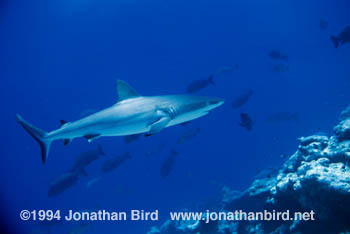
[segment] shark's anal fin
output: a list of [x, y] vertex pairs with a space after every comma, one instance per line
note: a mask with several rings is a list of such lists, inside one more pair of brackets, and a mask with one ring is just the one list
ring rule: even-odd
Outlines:
[[101, 136], [99, 135], [101, 134], [88, 134], [83, 137], [85, 138], [89, 141], [87, 142], [91, 142]]
[[118, 102], [128, 99], [138, 97], [140, 96], [132, 87], [125, 82], [121, 80], [117, 80], [116, 82], [117, 94]]
[[162, 117], [157, 121], [155, 122], [150, 125], [150, 129], [148, 133], [144, 136], [149, 136], [155, 134], [159, 132], [166, 127], [168, 123], [169, 123], [171, 119], [170, 116], [167, 115]]

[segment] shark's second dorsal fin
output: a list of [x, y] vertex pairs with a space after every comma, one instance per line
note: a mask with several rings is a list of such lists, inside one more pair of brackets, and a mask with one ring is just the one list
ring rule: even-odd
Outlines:
[[62, 126], [68, 123], [68, 121], [64, 120], [60, 120], [60, 125]]
[[116, 82], [117, 94], [118, 99], [116, 100], [119, 102], [128, 99], [138, 97], [140, 96], [136, 91], [125, 82], [121, 80], [117, 80]]

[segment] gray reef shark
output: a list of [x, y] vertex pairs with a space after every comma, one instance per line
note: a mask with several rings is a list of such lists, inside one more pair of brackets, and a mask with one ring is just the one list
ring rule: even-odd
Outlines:
[[116, 84], [118, 100], [113, 106], [92, 114], [74, 122], [61, 121], [61, 126], [59, 129], [47, 132], [38, 128], [27, 122], [18, 114], [16, 116], [18, 123], [40, 144], [42, 162], [45, 163], [49, 152], [50, 146], [53, 141], [61, 139], [67, 144], [76, 137], [85, 137], [89, 142], [102, 136], [123, 136], [135, 134], [144, 133], [148, 136], [159, 132], [165, 128], [201, 117], [209, 113], [209, 111], [223, 104], [225, 100], [217, 98], [186, 95], [145, 96], [140, 95], [124, 81], [117, 80]]

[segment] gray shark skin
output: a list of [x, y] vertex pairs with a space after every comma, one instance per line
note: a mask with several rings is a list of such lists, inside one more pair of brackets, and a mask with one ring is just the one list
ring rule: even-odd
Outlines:
[[83, 118], [74, 122], [68, 122], [62, 121], [62, 126], [58, 129], [48, 132], [40, 129], [27, 122], [18, 114], [16, 116], [18, 123], [40, 144], [42, 161], [44, 164], [48, 156], [51, 143], [56, 140], [64, 140], [65, 144], [78, 137], [85, 137], [89, 142], [102, 136], [123, 136], [135, 134], [146, 133], [146, 135], [151, 135], [159, 132], [165, 128], [201, 117], [209, 113], [209, 111], [223, 104], [225, 100], [217, 98], [182, 95], [150, 96], [140, 96], [136, 91], [123, 81], [117, 79], [116, 86], [117, 88], [118, 102], [112, 106]]

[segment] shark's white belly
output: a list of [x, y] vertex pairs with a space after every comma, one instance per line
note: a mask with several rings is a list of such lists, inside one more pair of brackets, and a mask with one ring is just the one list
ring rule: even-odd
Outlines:
[[102, 130], [101, 131], [101, 136], [122, 136], [136, 134], [148, 132], [150, 128], [148, 125], [148, 122], [138, 122], [138, 123], [123, 125], [116, 125], [115, 127], [111, 126], [110, 128], [106, 128]]

